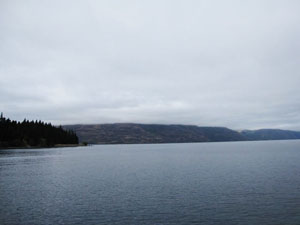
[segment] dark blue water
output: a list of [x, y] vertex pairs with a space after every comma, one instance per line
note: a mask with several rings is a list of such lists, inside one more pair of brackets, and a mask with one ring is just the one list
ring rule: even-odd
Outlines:
[[249, 142], [147, 145], [101, 145], [89, 147], [26, 150], [0, 150], [0, 224], [123, 224], [242, 224], [286, 224], [300, 224], [300, 141], [268, 141], [264, 142]]

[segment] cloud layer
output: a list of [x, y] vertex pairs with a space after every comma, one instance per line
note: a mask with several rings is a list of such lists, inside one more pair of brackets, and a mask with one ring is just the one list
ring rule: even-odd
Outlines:
[[126, 122], [192, 124], [210, 126], [225, 126], [237, 129], [245, 128], [252, 129], [268, 127], [300, 130], [300, 94], [299, 90], [300, 78], [300, 2], [295, 0], [278, 1], [274, 0], [230, 1], [213, 0], [207, 1], [95, 1], [15, 1], [7, 0], [0, 2], [0, 108], [8, 117], [21, 120], [25, 117], [31, 119], [41, 119], [57, 124]]

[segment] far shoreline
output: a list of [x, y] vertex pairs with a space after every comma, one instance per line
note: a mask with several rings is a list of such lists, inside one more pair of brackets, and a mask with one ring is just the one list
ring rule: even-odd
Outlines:
[[55, 144], [57, 145], [46, 147], [48, 146], [24, 146], [16, 147], [18, 146], [14, 147], [0, 147], [0, 151], [2, 150], [6, 150], [23, 149], [45, 149], [56, 148], [60, 148], [77, 147], [81, 147], [88, 146], [88, 144], [81, 143], [79, 144]]
[[165, 144], [189, 144], [206, 143], [235, 143], [240, 142], [238, 143], [247, 142], [256, 142], [273, 141], [292, 141], [292, 140], [296, 141], [296, 140], [300, 141], [300, 139], [268, 139], [264, 140], [240, 140], [222, 141], [208, 141], [190, 142], [164, 142], [140, 143], [92, 143], [87, 145], [140, 145]]
[[300, 141], [300, 139], [276, 139], [274, 140], [246, 140], [240, 141], [242, 140], [232, 141], [216, 141], [196, 142], [166, 142], [158, 143], [160, 142], [154, 143], [156, 142], [150, 143], [95, 143], [87, 144], [83, 143], [77, 144], [57, 144], [53, 146], [49, 147], [34, 146], [20, 147], [12, 147], [0, 148], [0, 152], [2, 150], [8, 150], [27, 149], [42, 149], [61, 148], [65, 148], [80, 147], [84, 147], [98, 145], [103, 145], [101, 146], [110, 145], [157, 145], [162, 144], [160, 145], [169, 144], [202, 144], [207, 143], [205, 144], [222, 143], [231, 143], [256, 142], [260, 142], [279, 141]]

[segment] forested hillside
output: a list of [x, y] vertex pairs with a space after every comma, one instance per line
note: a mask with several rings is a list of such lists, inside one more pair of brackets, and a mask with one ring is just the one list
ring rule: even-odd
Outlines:
[[202, 127], [190, 125], [173, 125], [151, 124], [116, 123], [118, 124], [102, 124], [80, 125], [72, 125], [62, 126], [66, 129], [71, 129], [75, 131], [79, 138], [80, 142], [87, 142], [93, 144], [121, 144], [154, 143], [172, 143], [205, 142], [236, 141], [280, 140], [293, 139], [300, 139], [300, 132], [296, 131], [279, 130], [271, 129], [256, 130], [252, 131], [247, 130], [239, 132], [237, 131], [222, 127]]
[[51, 147], [57, 144], [78, 144], [78, 138], [74, 131], [69, 130], [65, 130], [61, 127], [55, 127], [49, 123], [45, 123], [41, 121], [29, 121], [25, 119], [21, 122], [13, 120], [3, 117], [3, 114], [1, 114], [0, 119], [0, 148], [15, 147]]
[[120, 123], [118, 124], [106, 124], [84, 125], [68, 125], [63, 128], [74, 130], [78, 135], [80, 142], [87, 142], [93, 144], [102, 144], [106, 143], [111, 144], [117, 144], [152, 143], [175, 143], [198, 142], [207, 142], [230, 141], [242, 141], [247, 139], [238, 132], [224, 127], [201, 127], [190, 125], [172, 125], [150, 124], [142, 124]]

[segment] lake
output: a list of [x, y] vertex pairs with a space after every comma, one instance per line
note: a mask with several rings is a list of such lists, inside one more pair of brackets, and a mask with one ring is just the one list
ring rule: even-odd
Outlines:
[[284, 141], [237, 142], [217, 143], [163, 144], [141, 145], [98, 145], [72, 148], [0, 150], [0, 224], [115, 224], [223, 224], [227, 225], [234, 224], [283, 224], [287, 225], [300, 224], [300, 140]]

